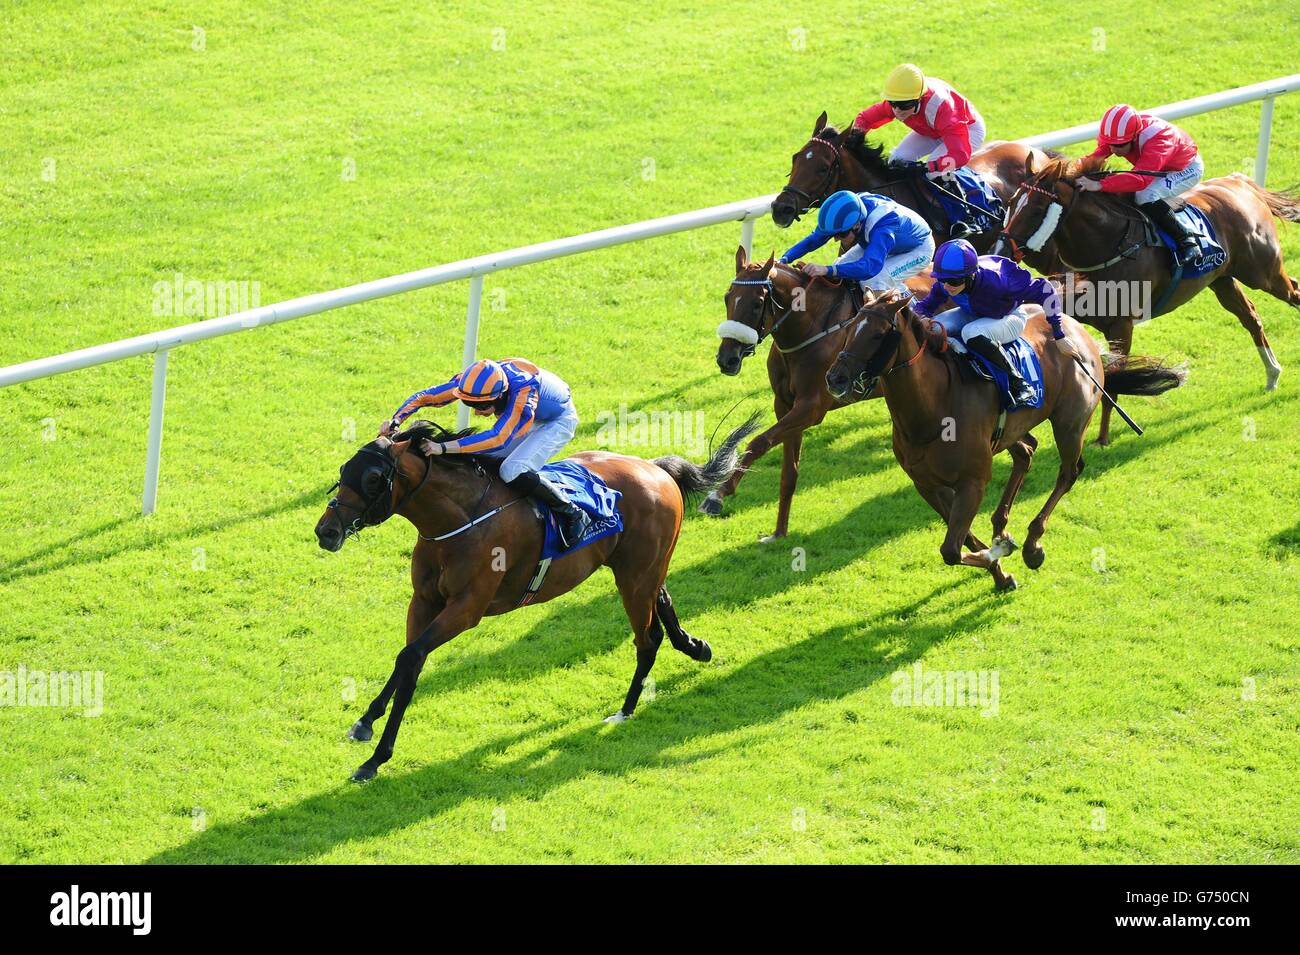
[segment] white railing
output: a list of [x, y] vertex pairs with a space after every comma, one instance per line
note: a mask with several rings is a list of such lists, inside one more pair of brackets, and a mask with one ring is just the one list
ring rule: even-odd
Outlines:
[[[367, 301], [463, 279], [470, 279], [463, 365], [473, 362], [477, 349], [483, 276], [498, 271], [575, 254], [732, 221], [742, 222], [741, 241], [747, 250], [752, 246], [754, 220], [768, 213], [774, 194], [490, 254], [302, 297], [229, 315], [0, 368], [0, 388], [148, 353], [155, 353], [142, 513], [152, 513], [156, 505], [165, 400], [167, 360], [171, 348]], [[1170, 120], [1259, 100], [1263, 100], [1255, 164], [1255, 181], [1265, 184], [1274, 98], [1300, 89], [1300, 73], [1294, 75], [1144, 110]], [[1037, 147], [1056, 147], [1092, 139], [1099, 129], [1095, 122], [1024, 138], [1018, 141]], [[460, 408], [461, 427], [468, 421], [468, 409]]]

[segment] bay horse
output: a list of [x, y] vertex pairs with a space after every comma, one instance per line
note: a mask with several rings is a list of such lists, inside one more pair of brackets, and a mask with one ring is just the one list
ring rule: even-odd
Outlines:
[[[884, 195], [921, 214], [930, 226], [937, 246], [948, 236], [949, 220], [929, 187], [920, 181], [925, 177], [901, 171], [887, 160], [883, 145], [867, 143], [861, 130], [851, 129], [845, 132], [827, 124], [827, 114], [824, 110], [815, 122], [811, 139], [793, 155], [787, 183], [770, 206], [773, 223], [784, 229], [836, 191], [846, 189], [856, 193], [866, 191]], [[981, 175], [1006, 206], [1026, 179], [1034, 163], [1042, 164], [1061, 154], [1014, 142], [992, 141], [973, 154], [968, 166]], [[1031, 255], [1028, 262], [1042, 273], [1051, 274], [1059, 269], [1051, 247]], [[979, 253], [987, 252], [998, 236], [996, 228], [968, 237]]]
[[[860, 400], [861, 396], [831, 397], [825, 386], [825, 375], [836, 355], [845, 347], [857, 309], [854, 284], [823, 278], [812, 279], [797, 267], [776, 263], [773, 255], [765, 263], [752, 263], [743, 245], [736, 251], [736, 276], [724, 297], [727, 319], [718, 334], [722, 337], [716, 359], [720, 371], [727, 376], [739, 375], [744, 359], [752, 354], [765, 338], [773, 339], [766, 361], [777, 422], [750, 441], [734, 473], [700, 504], [700, 512], [713, 516], [722, 514], [724, 498], [734, 494], [747, 468], [779, 443], [782, 447], [782, 467], [776, 525], [772, 534], [760, 539], [766, 543], [787, 536], [791, 504], [797, 483], [804, 431], [820, 423], [829, 412]], [[907, 281], [918, 292], [928, 290], [928, 284], [919, 277]]]
[[[1242, 290], [1242, 285], [1261, 290], [1300, 310], [1300, 286], [1285, 270], [1274, 217], [1300, 223], [1300, 197], [1266, 190], [1241, 174], [1207, 180], [1178, 197], [1202, 210], [1212, 223], [1227, 258], [1219, 268], [1195, 279], [1183, 279], [1165, 301], [1172, 278], [1172, 255], [1160, 241], [1147, 233], [1145, 217], [1127, 197], [1075, 188], [1078, 177], [1101, 172], [1105, 157], [1086, 157], [1080, 160], [1054, 158], [1035, 170], [1008, 205], [1005, 222], [992, 253], [1022, 259], [1051, 239], [1066, 271], [1086, 275], [1095, 288], [1142, 289], [1146, 294], [1092, 295], [1098, 314], [1084, 316], [1076, 305], [1071, 312], [1106, 335], [1112, 351], [1126, 356], [1131, 349], [1134, 324], [1155, 317], [1149, 303], [1155, 301], [1158, 315], [1179, 308], [1207, 286], [1250, 334], [1266, 371], [1266, 390], [1274, 390], [1282, 370], [1268, 343], [1256, 308]], [[1109, 443], [1110, 406], [1103, 409], [1098, 444]]]
[[366, 742], [391, 699], [394, 706], [374, 752], [352, 775], [353, 781], [366, 782], [391, 758], [397, 733], [428, 654], [457, 635], [476, 626], [484, 616], [507, 613], [527, 603], [542, 603], [571, 590], [602, 566], [610, 566], [632, 628], [638, 662], [622, 707], [605, 722], [621, 722], [632, 715], [666, 630], [673, 647], [700, 663], [712, 659], [711, 646], [682, 629], [664, 581], [680, 533], [686, 499], [712, 489], [734, 470], [737, 444], [757, 427], [753, 418], [733, 431], [703, 466], [671, 454], [653, 461], [609, 452], [585, 451], [568, 459], [588, 468], [622, 495], [619, 507], [625, 529], [552, 561], [539, 590], [534, 590], [543, 540], [543, 525], [528, 503], [499, 479], [496, 459], [460, 453], [426, 458], [415, 449], [425, 437], [448, 442], [471, 433], [471, 429], [453, 433], [425, 420], [391, 438], [381, 437], [362, 447], [341, 469], [337, 492], [314, 528], [320, 548], [336, 553], [350, 536], [400, 513], [418, 532], [411, 563], [413, 591], [406, 616], [406, 642], [383, 689], [349, 731], [349, 738]]
[[[1035, 305], [1023, 335], [1039, 355], [1045, 391], [1041, 408], [1010, 411], [1000, 435], [995, 433], [1000, 405], [993, 383], [967, 379], [948, 345], [942, 326], [911, 311], [908, 295], [886, 293], [868, 300], [859, 314], [862, 326], [826, 377], [831, 394], [865, 393], [879, 385], [892, 418], [894, 455], [921, 495], [945, 521], [948, 529], [940, 550], [945, 563], [988, 569], [998, 592], [1015, 589], [1018, 582], [999, 565], [1018, 545], [1005, 533], [1012, 506], [1029, 469], [1038, 442], [1030, 431], [1049, 419], [1061, 460], [1056, 483], [1044, 506], [1030, 524], [1022, 556], [1030, 569], [1041, 568], [1045, 554], [1040, 542], [1053, 509], [1082, 472], [1084, 435], [1100, 396], [1075, 359], [1059, 350], [1042, 310]], [[1076, 322], [1067, 316], [1061, 318], [1066, 337], [1085, 366], [1114, 395], [1158, 395], [1183, 383], [1186, 373], [1150, 358], [1116, 357], [1104, 364], [1096, 341]], [[985, 547], [969, 533], [990, 480], [993, 455], [1009, 450], [1014, 466], [993, 518], [993, 546]]]

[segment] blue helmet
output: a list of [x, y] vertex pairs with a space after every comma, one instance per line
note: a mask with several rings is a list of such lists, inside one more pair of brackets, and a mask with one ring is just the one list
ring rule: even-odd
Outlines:
[[842, 190], [834, 193], [825, 200], [819, 209], [818, 222], [819, 231], [835, 235], [848, 231], [866, 218], [866, 211], [861, 200], [857, 194], [846, 190]]
[[978, 255], [971, 243], [964, 239], [956, 239], [945, 242], [938, 247], [933, 259], [932, 275], [940, 280], [949, 279], [965, 280], [975, 274], [978, 266]]

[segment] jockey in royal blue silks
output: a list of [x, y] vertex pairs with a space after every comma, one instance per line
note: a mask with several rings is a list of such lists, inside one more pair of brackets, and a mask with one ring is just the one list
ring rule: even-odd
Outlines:
[[[1068, 354], [1071, 350], [1061, 326], [1060, 300], [1056, 289], [1045, 279], [1033, 277], [1028, 270], [1001, 256], [979, 256], [971, 244], [962, 238], [943, 243], [934, 256], [932, 274], [937, 280], [929, 294], [912, 306], [916, 314], [939, 321], [951, 337], [959, 337], [971, 349], [1007, 375], [1013, 399], [1018, 403], [1030, 403], [1034, 395], [1027, 382], [1017, 374], [999, 346], [1011, 342], [1023, 333], [1029, 316], [1023, 306], [1027, 303], [1040, 304], [1044, 310], [1060, 349]], [[950, 301], [954, 306], [935, 315], [935, 309]]]
[[804, 263], [803, 270], [807, 275], [849, 279], [861, 283], [863, 288], [879, 291], [902, 287], [904, 282], [924, 270], [934, 249], [931, 231], [920, 215], [888, 198], [868, 192], [857, 194], [842, 190], [829, 196], [820, 206], [817, 229], [782, 255], [780, 262], [787, 264], [823, 246], [833, 238], [842, 242], [851, 237], [855, 244], [829, 267], [811, 263]]
[[493, 427], [448, 442], [423, 441], [419, 449], [428, 455], [471, 453], [501, 458], [499, 477], [512, 489], [543, 502], [555, 512], [564, 548], [577, 544], [591, 521], [588, 515], [568, 499], [563, 490], [540, 473], [542, 467], [572, 439], [579, 419], [567, 384], [557, 376], [522, 358], [477, 361], [447, 382], [413, 394], [380, 428], [380, 436], [391, 435], [405, 419], [422, 407], [442, 407], [459, 399], [477, 415], [497, 417]]

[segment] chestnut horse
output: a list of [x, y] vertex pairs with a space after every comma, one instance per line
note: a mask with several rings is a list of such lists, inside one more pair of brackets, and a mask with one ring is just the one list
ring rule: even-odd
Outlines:
[[[1023, 335], [1039, 355], [1045, 392], [1041, 408], [1010, 411], [1001, 434], [995, 436], [1000, 404], [992, 383], [969, 379], [950, 350], [941, 325], [913, 313], [906, 294], [886, 293], [868, 300], [858, 316], [864, 323], [826, 377], [831, 394], [867, 393], [879, 384], [892, 419], [894, 454], [921, 495], [947, 523], [947, 533], [940, 549], [944, 562], [988, 569], [998, 591], [1015, 589], [1017, 582], [999, 564], [1018, 547], [1005, 532], [1013, 504], [1031, 464], [1037, 441], [1030, 432], [1044, 420], [1050, 420], [1061, 461], [1055, 487], [1028, 529], [1023, 554], [1026, 565], [1035, 570], [1043, 564], [1044, 550], [1040, 542], [1052, 511], [1082, 472], [1084, 435], [1100, 396], [1075, 359], [1059, 350], [1043, 312], [1036, 305]], [[1182, 384], [1186, 373], [1147, 358], [1118, 357], [1104, 365], [1097, 344], [1078, 323], [1066, 316], [1061, 319], [1068, 340], [1081, 361], [1111, 395], [1156, 395]], [[969, 534], [990, 480], [993, 455], [1008, 449], [1015, 463], [993, 518], [993, 543], [987, 549]]]
[[[992, 252], [1021, 259], [1052, 239], [1065, 269], [1086, 274], [1094, 286], [1146, 290], [1150, 294], [1092, 295], [1098, 314], [1084, 316], [1077, 306], [1071, 312], [1106, 335], [1113, 352], [1129, 354], [1135, 324], [1152, 318], [1150, 303], [1155, 301], [1160, 313], [1176, 309], [1209, 286], [1223, 307], [1234, 315], [1251, 336], [1266, 370], [1266, 390], [1274, 390], [1282, 370], [1267, 340], [1255, 306], [1243, 292], [1242, 285], [1261, 290], [1300, 310], [1300, 286], [1285, 270], [1274, 217], [1300, 222], [1300, 198], [1266, 190], [1241, 174], [1208, 180], [1178, 197], [1201, 209], [1210, 219], [1227, 258], [1219, 268], [1198, 278], [1182, 280], [1164, 302], [1172, 277], [1172, 255], [1161, 242], [1147, 238], [1144, 217], [1127, 197], [1077, 189], [1077, 177], [1100, 172], [1105, 158], [1087, 157], [1081, 160], [1054, 159], [1041, 167], [1009, 203], [1005, 224]], [[1103, 409], [1098, 444], [1109, 442], [1110, 406]]]
[[[787, 183], [770, 206], [773, 222], [783, 229], [838, 190], [867, 191], [886, 196], [920, 213], [930, 226], [938, 246], [948, 235], [948, 217], [920, 175], [904, 172], [889, 163], [882, 146], [867, 144], [861, 130], [851, 129], [845, 132], [827, 124], [824, 111], [815, 122], [811, 139], [794, 155]], [[1006, 205], [1027, 177], [1027, 171], [1036, 161], [1039, 165], [1060, 154], [1012, 142], [994, 141], [974, 153], [968, 167], [980, 174]], [[1051, 247], [1030, 257], [1029, 263], [1045, 275], [1058, 269]], [[997, 238], [997, 228], [968, 237], [978, 252], [985, 253]]]
[[381, 437], [361, 448], [341, 469], [337, 495], [314, 528], [321, 548], [334, 552], [363, 527], [379, 525], [395, 512], [410, 521], [419, 532], [410, 564], [414, 592], [407, 610], [406, 641], [387, 683], [347, 735], [361, 742], [373, 738], [372, 724], [393, 700], [393, 709], [374, 754], [353, 773], [353, 781], [372, 780], [380, 766], [391, 758], [396, 735], [428, 653], [475, 625], [485, 616], [507, 613], [527, 603], [542, 603], [571, 590], [603, 565], [611, 568], [633, 631], [638, 663], [622, 708], [606, 722], [620, 722], [631, 716], [666, 630], [674, 648], [701, 663], [712, 658], [710, 645], [682, 630], [664, 582], [681, 528], [685, 499], [710, 490], [734, 470], [737, 444], [756, 428], [752, 419], [732, 432], [703, 466], [672, 455], [652, 461], [607, 452], [584, 452], [571, 456], [622, 494], [619, 507], [625, 529], [552, 561], [539, 591], [529, 594], [539, 568], [543, 525], [529, 505], [498, 478], [495, 459], [465, 454], [424, 457], [414, 449], [423, 437], [448, 442], [471, 432], [450, 433], [426, 420], [390, 439]]
[[[736, 252], [736, 276], [724, 297], [728, 322], [721, 326], [717, 363], [723, 375], [738, 376], [743, 362], [767, 336], [773, 340], [766, 362], [778, 422], [749, 442], [739, 465], [726, 482], [700, 503], [700, 512], [719, 517], [726, 497], [733, 494], [748, 467], [779, 443], [783, 446], [782, 466], [776, 527], [763, 543], [787, 536], [791, 504], [797, 482], [804, 431], [820, 423], [828, 412], [859, 400], [863, 396], [850, 396], [842, 400], [831, 397], [825, 387], [825, 373], [847, 342], [856, 309], [853, 283], [810, 277], [794, 266], [775, 264], [773, 256], [763, 263], [751, 263], [743, 245]], [[919, 277], [908, 280], [909, 287], [919, 292], [928, 290], [929, 283]]]

